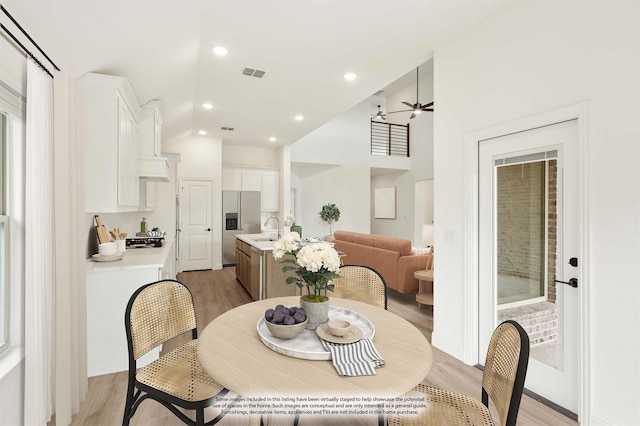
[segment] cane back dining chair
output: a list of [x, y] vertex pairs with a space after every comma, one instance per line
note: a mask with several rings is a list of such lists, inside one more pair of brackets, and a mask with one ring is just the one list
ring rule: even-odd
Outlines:
[[[130, 297], [125, 314], [125, 323], [129, 356], [129, 366], [128, 385], [123, 425], [128, 425], [140, 404], [147, 398], [155, 400], [171, 411], [186, 424], [195, 425], [204, 425], [204, 409], [212, 405], [220, 398], [227, 394], [227, 390], [208, 375], [198, 361], [196, 319], [192, 295], [189, 289], [180, 282], [173, 280], [163, 280], [142, 286]], [[191, 332], [191, 340], [164, 354], [148, 365], [137, 369], [137, 360], [154, 348], [175, 337], [187, 332]], [[176, 407], [195, 411], [196, 417], [195, 423]], [[216, 424], [224, 415], [224, 411], [206, 424]]]
[[375, 270], [367, 266], [357, 265], [345, 265], [340, 267], [339, 274], [341, 278], [333, 280], [334, 288], [331, 296], [359, 301], [385, 309], [387, 309], [387, 287], [386, 283], [380, 274]]
[[[428, 426], [443, 425], [453, 426], [462, 425], [490, 425], [515, 426], [523, 391], [530, 351], [529, 337], [523, 328], [514, 320], [507, 320], [499, 325], [493, 333], [489, 345], [482, 380], [482, 402], [469, 396], [420, 384], [408, 395], [415, 396], [423, 395], [426, 399], [426, 409], [416, 416], [408, 417], [389, 416], [388, 422], [389, 426], [412, 425]], [[493, 404], [499, 417], [499, 423], [494, 423], [489, 410], [489, 399]]]

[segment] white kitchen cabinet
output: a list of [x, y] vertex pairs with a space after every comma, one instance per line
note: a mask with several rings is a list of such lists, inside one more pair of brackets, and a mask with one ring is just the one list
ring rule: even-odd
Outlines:
[[119, 206], [138, 206], [139, 202], [139, 135], [136, 121], [126, 103], [122, 97], [118, 95], [118, 122], [119, 126], [118, 139], [118, 172], [117, 170], [118, 184], [117, 189]]
[[242, 170], [242, 191], [262, 191], [262, 171], [258, 170]]
[[223, 168], [222, 175], [222, 190], [238, 191], [242, 190], [242, 173], [240, 169]]
[[140, 111], [131, 87], [125, 78], [91, 73], [87, 73], [79, 79], [79, 109], [82, 113], [79, 132], [80, 138], [85, 148], [85, 212], [104, 213], [134, 211], [139, 210], [139, 160], [140, 152], [138, 126], [140, 119]]
[[144, 118], [140, 124], [140, 135], [141, 139], [140, 146], [140, 156], [150, 156], [161, 157], [161, 136], [162, 120], [160, 111], [161, 105], [159, 101], [150, 101], [141, 107], [141, 111]]
[[226, 168], [223, 168], [222, 177], [222, 190], [245, 191], [262, 191], [262, 170], [258, 169]]
[[262, 194], [262, 211], [279, 211], [279, 205], [280, 201], [279, 192], [279, 171], [262, 171], [262, 184], [261, 188]]
[[[163, 279], [175, 279], [175, 248], [174, 239], [169, 239], [162, 248], [128, 249], [123, 259], [115, 262], [99, 262], [87, 261], [87, 293], [87, 372], [89, 377], [128, 370], [128, 353], [124, 319], [127, 303], [134, 292], [141, 286]], [[158, 347], [142, 357], [140, 365], [148, 364], [157, 358], [161, 348]]]

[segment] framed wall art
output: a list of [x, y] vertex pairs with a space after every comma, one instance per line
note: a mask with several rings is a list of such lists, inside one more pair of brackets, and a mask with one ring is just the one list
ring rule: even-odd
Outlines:
[[396, 219], [396, 187], [385, 187], [383, 188], [375, 188], [375, 192], [374, 207], [375, 213], [374, 217], [377, 219]]

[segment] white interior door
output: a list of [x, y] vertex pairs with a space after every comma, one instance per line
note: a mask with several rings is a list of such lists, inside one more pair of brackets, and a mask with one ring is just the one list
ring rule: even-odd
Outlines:
[[182, 271], [212, 269], [212, 180], [196, 180], [180, 179], [180, 204], [181, 208], [180, 219], [179, 258]]
[[[483, 363], [491, 334], [497, 325], [505, 319], [516, 319], [527, 331], [531, 341], [531, 351], [525, 387], [535, 393], [574, 413], [579, 413], [580, 377], [579, 268], [579, 221], [578, 120], [560, 123], [481, 141], [478, 155], [479, 165], [479, 358]], [[560, 282], [575, 283], [579, 286], [574, 287]]]

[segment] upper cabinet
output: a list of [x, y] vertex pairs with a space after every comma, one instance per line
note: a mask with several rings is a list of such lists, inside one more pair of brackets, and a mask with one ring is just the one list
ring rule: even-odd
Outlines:
[[85, 148], [85, 211], [97, 213], [135, 211], [139, 209], [139, 177], [140, 139], [138, 125], [141, 120], [140, 110], [130, 85], [125, 78], [89, 73], [79, 78], [79, 110], [83, 112], [79, 134]]
[[140, 156], [151, 156], [160, 157], [161, 153], [161, 135], [162, 119], [160, 110], [161, 106], [159, 101], [149, 101], [141, 107], [143, 119], [140, 125], [141, 143]]
[[169, 168], [169, 162], [167, 158], [161, 157], [161, 131], [162, 125], [161, 106], [160, 102], [155, 100], [148, 102], [140, 108], [143, 118], [140, 124], [140, 179], [150, 182], [168, 182], [170, 173]]
[[262, 191], [262, 181], [263, 171], [257, 169], [223, 168], [222, 177], [222, 190], [245, 191]]
[[250, 169], [226, 167], [222, 169], [222, 190], [243, 191], [260, 191], [262, 195], [262, 211], [279, 211], [280, 197], [279, 178], [280, 174], [278, 170]]
[[278, 171], [264, 171], [262, 175], [262, 211], [279, 211], [279, 205], [280, 201], [279, 192], [280, 184], [279, 186], [280, 175]]

